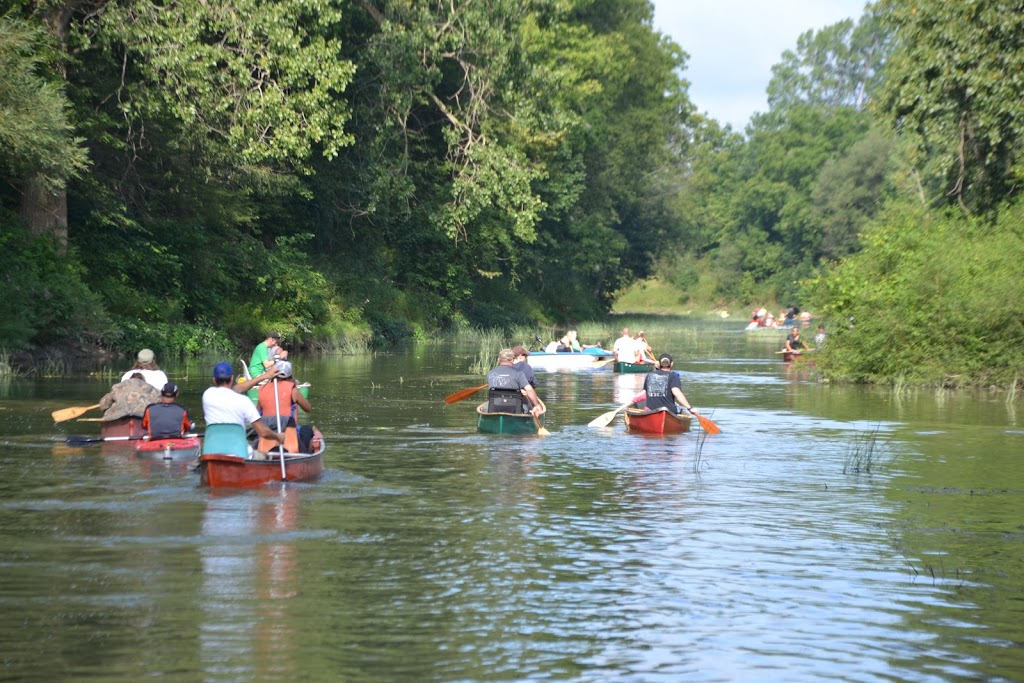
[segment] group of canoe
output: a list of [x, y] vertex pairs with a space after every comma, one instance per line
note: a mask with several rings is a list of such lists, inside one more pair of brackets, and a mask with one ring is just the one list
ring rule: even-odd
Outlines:
[[[142, 429], [140, 417], [128, 416], [117, 420], [102, 422], [100, 437], [72, 436], [65, 441], [72, 446], [83, 446], [95, 443], [117, 444], [123, 443], [128, 451], [141, 458], [163, 459], [169, 461], [195, 461], [201, 484], [214, 487], [254, 488], [275, 481], [309, 481], [317, 478], [323, 473], [326, 442], [321, 438], [316, 439], [314, 453], [292, 453], [265, 442], [252, 443], [251, 453], [244, 428], [236, 425], [208, 425], [205, 434], [192, 434], [179, 438], [149, 438]], [[71, 408], [53, 412], [55, 421], [63, 421], [70, 414], [87, 410], [89, 408]], [[238, 446], [247, 443], [244, 451]]]

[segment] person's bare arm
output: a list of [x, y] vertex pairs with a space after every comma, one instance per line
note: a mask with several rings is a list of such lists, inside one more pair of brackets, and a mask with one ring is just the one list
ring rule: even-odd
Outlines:
[[676, 402], [690, 412], [690, 413], [697, 414], [695, 410], [690, 402], [679, 388], [673, 386], [672, 390], [673, 396]]
[[310, 403], [306, 397], [302, 395], [301, 391], [297, 387], [292, 390], [292, 400], [307, 413], [312, 413], [312, 408]]
[[258, 436], [279, 442], [283, 444], [285, 439], [284, 433], [278, 433], [272, 430], [260, 421], [251, 423]]
[[250, 389], [256, 386], [263, 381], [267, 379], [271, 379], [279, 374], [279, 372], [276, 367], [272, 367], [258, 375], [248, 380], [246, 380], [235, 384], [233, 388], [236, 392], [244, 394]]

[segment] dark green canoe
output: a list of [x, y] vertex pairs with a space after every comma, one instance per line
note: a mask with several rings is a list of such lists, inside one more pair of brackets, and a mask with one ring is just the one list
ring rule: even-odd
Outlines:
[[651, 364], [645, 363], [632, 363], [619, 361], [615, 361], [613, 368], [613, 371], [619, 373], [646, 373], [651, 371], [655, 367]]
[[492, 434], [537, 434], [540, 428], [539, 419], [535, 419], [533, 415], [528, 413], [521, 414], [507, 413], [487, 413], [487, 402], [479, 405], [476, 410], [478, 417], [477, 427], [480, 432]]

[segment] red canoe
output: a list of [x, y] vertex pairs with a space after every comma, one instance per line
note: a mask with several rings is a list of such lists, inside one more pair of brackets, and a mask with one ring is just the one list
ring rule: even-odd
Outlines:
[[272, 453], [269, 460], [253, 460], [234, 455], [215, 453], [207, 453], [200, 456], [198, 468], [201, 484], [215, 487], [256, 488], [272, 482], [281, 481], [309, 481], [317, 479], [324, 471], [323, 454], [326, 446], [322, 438], [319, 452], [312, 454], [285, 454], [285, 476], [282, 477], [280, 456]]
[[656, 434], [668, 434], [688, 432], [691, 424], [692, 418], [686, 415], [673, 413], [665, 409], [653, 411], [636, 408], [627, 408], [624, 417], [627, 429], [640, 432]]
[[813, 364], [814, 360], [812, 356], [810, 356], [805, 352], [797, 352], [781, 351], [783, 361], [787, 363], [794, 362], [806, 363]]
[[135, 442], [136, 452], [141, 456], [149, 456], [155, 458], [161, 457], [168, 460], [192, 459], [198, 455], [200, 444], [199, 437], [194, 437], [139, 440]]

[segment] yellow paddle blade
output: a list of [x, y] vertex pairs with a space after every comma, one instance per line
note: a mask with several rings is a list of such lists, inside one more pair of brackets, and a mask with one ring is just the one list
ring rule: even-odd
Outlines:
[[57, 423], [76, 418], [89, 411], [100, 407], [100, 403], [95, 405], [83, 407], [71, 407], [57, 410], [52, 412], [52, 419]]

